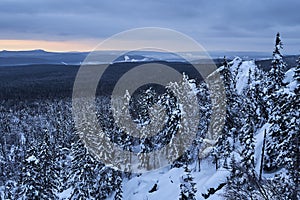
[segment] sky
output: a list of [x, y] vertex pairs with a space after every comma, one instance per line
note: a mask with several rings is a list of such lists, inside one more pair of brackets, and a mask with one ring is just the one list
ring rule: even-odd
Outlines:
[[[232, 0], [228, 1], [220, 0], [154, 0], [150, 1], [132, 0], [88, 0], [28, 0], [24, 1], [12, 0], [0, 0], [0, 50], [44, 49], [50, 51], [90, 51], [100, 42], [113, 35], [129, 29], [144, 27], [158, 27], [174, 29], [191, 37], [203, 46], [207, 51], [249, 51], [272, 52], [274, 44], [274, 39], [277, 32], [281, 33], [284, 46], [284, 54], [300, 54], [300, 17], [299, 12], [300, 0]], [[123, 49], [122, 45], [114, 48]]]

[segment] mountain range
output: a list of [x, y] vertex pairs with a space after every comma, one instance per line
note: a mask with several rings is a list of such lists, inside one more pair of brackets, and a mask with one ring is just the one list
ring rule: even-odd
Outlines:
[[[80, 65], [85, 59], [89, 54], [89, 52], [49, 52], [42, 50], [14, 51], [8, 51], [4, 50], [0, 52], [0, 66], [19, 66], [26, 65], [49, 64], [56, 64], [69, 65]], [[171, 52], [140, 51], [135, 51], [127, 52], [124, 54], [120, 51], [101, 51], [97, 52], [97, 57], [99, 54], [99, 61], [101, 61], [101, 64], [106, 63], [110, 63], [113, 59], [113, 62], [138, 62], [157, 61], [161, 61], [161, 60], [173, 62], [176, 61], [181, 62], [185, 62], [185, 60], [176, 54]], [[222, 59], [225, 55], [229, 59], [233, 59], [237, 56], [242, 58], [244, 60], [249, 60], [253, 59], [258, 60], [267, 60], [271, 58], [271, 54], [264, 52], [251, 52], [217, 51], [213, 51], [208, 53], [212, 58], [217, 60]], [[186, 52], [182, 53], [178, 53], [184, 55], [194, 62], [199, 62], [201, 59], [201, 53], [197, 52]]]

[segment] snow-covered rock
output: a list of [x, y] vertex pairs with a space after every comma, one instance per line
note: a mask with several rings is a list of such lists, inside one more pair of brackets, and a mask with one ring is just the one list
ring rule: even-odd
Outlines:
[[[253, 74], [254, 70], [258, 67], [254, 64], [256, 63], [252, 60], [248, 61], [242, 61], [242, 59], [238, 57], [236, 57], [233, 61], [228, 64], [232, 64], [231, 65], [230, 69], [232, 70], [233, 74], [236, 74], [236, 89], [238, 94], [242, 94], [242, 93], [244, 89], [247, 85], [247, 82], [250, 75], [253, 79]], [[252, 73], [250, 74], [249, 72], [251, 71]]]

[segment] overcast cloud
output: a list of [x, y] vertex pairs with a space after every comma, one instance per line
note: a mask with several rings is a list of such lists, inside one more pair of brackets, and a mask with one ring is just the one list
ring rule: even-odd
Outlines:
[[274, 39], [276, 32], [281, 32], [286, 51], [288, 53], [299, 53], [300, 47], [300, 41], [299, 37], [300, 29], [300, 16], [299, 12], [300, 4], [300, 0], [259, 0], [255, 1], [251, 0], [232, 0], [228, 1], [218, 0], [185, 0], [151, 1], [131, 0], [123, 1], [111, 0], [107, 1], [95, 0], [28, 0], [24, 1], [10, 0], [0, 0], [0, 39], [15, 39], [54, 40], [102, 39], [122, 31], [133, 28], [151, 26], [169, 28], [182, 32], [192, 37], [209, 49], [230, 50], [272, 51]]

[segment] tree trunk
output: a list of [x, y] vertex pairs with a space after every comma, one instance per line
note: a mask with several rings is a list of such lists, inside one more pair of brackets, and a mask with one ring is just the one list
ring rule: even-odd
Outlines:
[[216, 154], [215, 156], [215, 163], [216, 171], [218, 168], [218, 160]]

